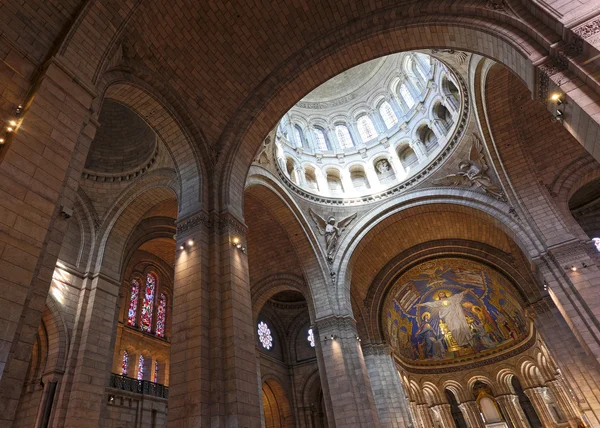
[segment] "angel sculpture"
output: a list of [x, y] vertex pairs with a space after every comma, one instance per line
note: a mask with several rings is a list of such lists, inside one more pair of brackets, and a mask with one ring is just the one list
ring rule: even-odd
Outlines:
[[317, 214], [311, 209], [309, 209], [310, 215], [317, 227], [320, 234], [325, 236], [326, 252], [327, 260], [331, 263], [333, 262], [334, 254], [337, 245], [338, 239], [341, 234], [358, 215], [355, 213], [337, 222], [334, 216], [330, 215], [327, 220]]
[[502, 189], [489, 178], [487, 174], [488, 167], [483, 154], [483, 147], [478, 137], [474, 135], [472, 146], [469, 153], [469, 160], [463, 160], [458, 165], [459, 170], [457, 173], [448, 175], [442, 179], [433, 180], [433, 184], [444, 186], [475, 186], [482, 189], [486, 193], [500, 201], [504, 202], [508, 201]]

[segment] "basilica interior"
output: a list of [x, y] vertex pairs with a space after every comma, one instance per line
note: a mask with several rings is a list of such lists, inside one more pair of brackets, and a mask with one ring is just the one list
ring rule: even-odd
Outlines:
[[7, 0], [0, 4], [0, 408], [1, 428], [198, 428], [600, 428], [600, 0], [461, 0], [335, 1], [311, 0], [204, 2], [185, 0]]

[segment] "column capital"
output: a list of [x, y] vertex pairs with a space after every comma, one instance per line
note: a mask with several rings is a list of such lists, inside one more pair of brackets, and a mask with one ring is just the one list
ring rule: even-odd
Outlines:
[[214, 221], [211, 215], [206, 211], [202, 210], [176, 221], [176, 231], [177, 235], [184, 234], [201, 227], [208, 228], [208, 229], [212, 228]]
[[375, 355], [386, 355], [391, 356], [392, 352], [392, 348], [387, 344], [381, 343], [379, 344], [366, 344], [362, 346], [363, 356]]
[[330, 329], [350, 327], [356, 330], [356, 322], [353, 317], [349, 316], [330, 316], [316, 320], [314, 324], [318, 331]]

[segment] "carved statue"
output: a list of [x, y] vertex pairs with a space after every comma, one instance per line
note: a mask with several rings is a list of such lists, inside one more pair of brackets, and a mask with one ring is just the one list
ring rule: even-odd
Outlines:
[[488, 167], [483, 154], [483, 147], [481, 142], [478, 137], [474, 135], [472, 139], [473, 141], [469, 156], [469, 160], [463, 160], [458, 165], [459, 170], [457, 173], [448, 175], [442, 179], [433, 180], [433, 184], [444, 186], [466, 186], [470, 187], [474, 186], [480, 188], [486, 193], [495, 198], [503, 202], [507, 201], [506, 197], [502, 189], [491, 180], [487, 174]]
[[332, 263], [339, 236], [344, 232], [344, 231], [357, 216], [357, 214], [355, 213], [338, 222], [332, 214], [326, 219], [318, 215], [312, 209], [308, 209], [311, 217], [318, 228], [319, 233], [325, 237], [327, 260]]

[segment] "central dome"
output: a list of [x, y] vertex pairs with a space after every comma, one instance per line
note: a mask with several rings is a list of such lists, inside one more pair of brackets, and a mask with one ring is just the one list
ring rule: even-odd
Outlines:
[[292, 188], [317, 196], [316, 200], [364, 200], [366, 195], [379, 195], [415, 176], [438, 157], [452, 139], [465, 109], [458, 78], [439, 60], [419, 52], [406, 52], [383, 57], [352, 68], [322, 84], [297, 103], [279, 122], [276, 138], [276, 155], [282, 178]]

